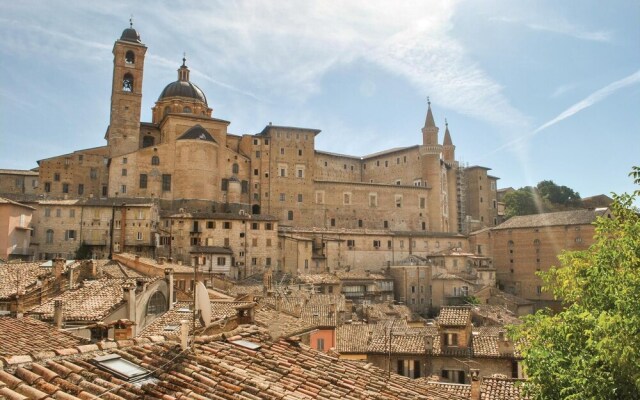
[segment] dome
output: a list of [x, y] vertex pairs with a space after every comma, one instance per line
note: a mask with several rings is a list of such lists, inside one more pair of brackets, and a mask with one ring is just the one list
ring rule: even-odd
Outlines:
[[139, 43], [141, 43], [140, 37], [139, 33], [133, 28], [132, 27], [125, 29], [122, 34], [120, 40], [125, 41]]
[[167, 85], [161, 93], [157, 101], [161, 101], [162, 99], [176, 96], [179, 97], [185, 97], [195, 99], [201, 101], [207, 106], [206, 96], [200, 88], [194, 84], [188, 81], [182, 80], [178, 80]]

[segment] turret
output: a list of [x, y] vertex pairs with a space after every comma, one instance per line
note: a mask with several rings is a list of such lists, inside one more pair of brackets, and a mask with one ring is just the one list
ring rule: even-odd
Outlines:
[[443, 159], [447, 162], [451, 162], [455, 161], [455, 146], [453, 145], [451, 137], [448, 126], [448, 123], [445, 119], [445, 124], [446, 128], [443, 143]]

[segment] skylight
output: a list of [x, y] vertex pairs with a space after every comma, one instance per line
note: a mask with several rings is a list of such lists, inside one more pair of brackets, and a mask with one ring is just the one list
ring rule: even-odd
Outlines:
[[180, 308], [175, 311], [183, 313], [188, 313], [192, 312], [192, 310], [188, 308], [184, 307], [182, 308]]
[[245, 340], [234, 340], [229, 342], [239, 346], [252, 350], [257, 350], [261, 348], [261, 345], [256, 343]]
[[181, 327], [178, 325], [166, 325], [163, 330], [166, 331], [176, 331]]
[[107, 354], [107, 355], [95, 357], [92, 361], [100, 368], [122, 379], [129, 381], [135, 381], [144, 378], [151, 373], [147, 370], [129, 361], [124, 359], [120, 356], [115, 354]]

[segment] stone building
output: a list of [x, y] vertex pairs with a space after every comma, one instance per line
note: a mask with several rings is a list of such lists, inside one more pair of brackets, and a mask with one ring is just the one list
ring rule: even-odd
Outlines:
[[[256, 134], [235, 134], [228, 131], [230, 122], [215, 115], [202, 89], [192, 82], [185, 58], [178, 67], [176, 80], [167, 84], [156, 100], [150, 121], [141, 121], [142, 87], [147, 48], [134, 28], [129, 26], [114, 43], [109, 124], [105, 135], [106, 145], [40, 160], [37, 181], [20, 184], [26, 194], [28, 186], [39, 197], [35, 221], [35, 249], [40, 257], [71, 256], [83, 241], [97, 257], [123, 251], [149, 257], [161, 255], [188, 264], [201, 264], [228, 273], [227, 263], [235, 265], [238, 279], [260, 271], [261, 267], [274, 265], [276, 271], [292, 274], [331, 272], [335, 268], [379, 269], [415, 253], [424, 256], [443, 248], [467, 247], [464, 222], [470, 219], [493, 225], [495, 182], [484, 167], [460, 168], [448, 123], [442, 136], [429, 101], [422, 130], [416, 133], [418, 144], [361, 156], [334, 154], [316, 148], [315, 141], [320, 129], [269, 125]], [[132, 224], [116, 233], [117, 206], [123, 204], [148, 204], [146, 217], [125, 216]], [[90, 221], [86, 214], [88, 203], [106, 201], [104, 211]], [[262, 227], [258, 230], [249, 229], [244, 238], [242, 230], [257, 224]], [[0, 191], [21, 191], [1, 186]], [[179, 221], [190, 226], [180, 230]], [[210, 225], [222, 225], [211, 231]]]
[[157, 205], [145, 199], [73, 199], [71, 200], [41, 200], [31, 204], [36, 208], [33, 219], [34, 231], [32, 245], [37, 259], [48, 259], [59, 257], [74, 259], [83, 244], [86, 257], [105, 258], [113, 253], [126, 251], [144, 255], [153, 256], [156, 245], [156, 231], [159, 218]]
[[469, 240], [477, 254], [490, 255], [493, 259], [498, 286], [507, 292], [533, 302], [537, 308], [549, 306], [558, 307], [559, 303], [553, 300], [553, 294], [542, 290], [543, 282], [535, 273], [539, 271], [547, 271], [550, 267], [559, 265], [558, 255], [564, 250], [586, 250], [594, 241], [593, 237], [595, 230], [593, 223], [597, 217], [610, 215], [606, 208], [591, 210], [577, 210], [513, 217], [496, 227], [472, 233]]
[[0, 193], [5, 194], [35, 194], [38, 189], [38, 180], [39, 172], [32, 170], [22, 170], [0, 169]]

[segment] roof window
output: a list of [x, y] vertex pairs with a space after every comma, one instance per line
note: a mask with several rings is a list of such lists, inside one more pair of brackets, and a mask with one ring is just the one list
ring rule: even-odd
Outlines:
[[259, 344], [250, 341], [244, 340], [232, 340], [234, 341], [230, 341], [230, 343], [246, 348], [252, 350], [257, 350], [263, 347]]
[[127, 381], [136, 381], [144, 378], [151, 373], [149, 371], [127, 360], [116, 354], [109, 354], [96, 357], [91, 361], [101, 369]]

